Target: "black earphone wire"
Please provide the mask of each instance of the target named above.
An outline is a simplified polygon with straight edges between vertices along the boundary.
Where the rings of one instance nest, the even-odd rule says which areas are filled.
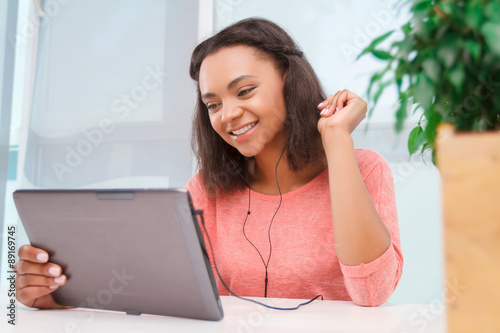
[[[269,247],[269,254],[267,260],[267,264],[264,260],[263,256],[255,245],[250,241],[245,232],[245,226],[247,221],[250,214],[250,186],[249,189],[249,204],[248,208],[247,215],[243,224],[243,233],[248,242],[253,246],[258,253],[262,261],[265,268],[265,282],[264,297],[267,297],[268,281],[268,268],[270,260],[272,253],[271,228],[275,217],[282,203],[282,194],[279,185],[277,174],[277,169],[279,164],[286,149],[286,144],[283,149],[275,167],[275,177],[280,197],[279,205],[274,213],[269,225],[268,233]]]

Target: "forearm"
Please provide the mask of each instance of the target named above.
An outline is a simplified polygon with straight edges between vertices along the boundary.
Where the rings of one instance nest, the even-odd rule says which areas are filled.
[[[353,142],[349,133],[342,129],[331,129],[323,139],[328,163],[329,180],[335,245],[338,258],[343,265],[354,266],[363,263],[368,263],[376,259],[387,250],[391,243],[391,236],[379,215],[366,188],[355,158]]]

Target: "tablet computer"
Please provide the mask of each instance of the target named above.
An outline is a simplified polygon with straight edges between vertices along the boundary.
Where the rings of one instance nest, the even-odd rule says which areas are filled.
[[[122,311],[132,314],[152,314],[220,321],[224,316],[214,278],[194,208],[188,191],[183,189],[154,189],[98,190],[83,189],[79,190],[16,190],[13,195],[18,212],[31,244],[48,252],[51,261],[61,266],[68,279],[65,285],[53,292],[53,297],[59,304],[80,307]]]

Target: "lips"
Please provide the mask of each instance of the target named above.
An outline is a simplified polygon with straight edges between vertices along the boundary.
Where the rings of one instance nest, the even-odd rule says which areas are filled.
[[[230,134],[235,136],[239,136],[244,134],[253,128],[259,122],[257,121],[254,122],[248,125],[244,126],[244,127],[234,131],[229,132]]]

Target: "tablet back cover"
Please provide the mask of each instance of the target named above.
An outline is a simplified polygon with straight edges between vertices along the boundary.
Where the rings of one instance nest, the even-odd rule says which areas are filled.
[[[45,250],[49,253],[51,262],[59,264],[68,278],[67,283],[52,294],[57,302],[64,305],[111,310],[125,311],[130,314],[145,313],[211,320],[220,320],[223,316],[222,308],[208,258],[203,255],[200,240],[203,242],[197,221],[193,217],[193,209],[188,191],[180,189],[147,189],[141,190],[19,190],[13,193],[17,209],[32,245]]]

